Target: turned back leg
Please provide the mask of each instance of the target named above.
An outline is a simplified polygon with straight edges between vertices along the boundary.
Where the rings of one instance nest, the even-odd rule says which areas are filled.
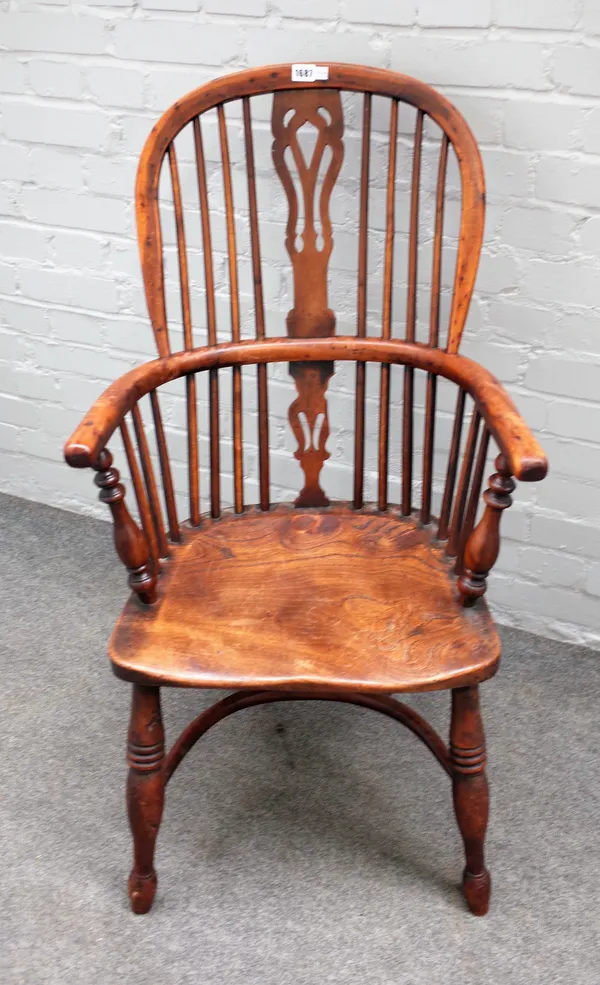
[[[159,688],[132,685],[132,703],[128,742],[128,754],[129,772],[127,786],[127,807],[134,845],[134,864],[130,875],[128,887],[132,910],[136,913],[146,913],[151,908],[156,889],[157,879],[153,864],[155,844],[162,815],[164,799],[164,733],[161,715]]]
[[[488,910],[491,886],[491,879],[484,863],[484,842],[488,820],[489,806],[488,784],[485,773],[486,755],[484,734],[479,705],[478,686],[453,689],[450,742],[453,773],[453,794],[455,814],[465,847],[466,864],[463,876],[463,891],[469,907],[475,915],[484,915]]]

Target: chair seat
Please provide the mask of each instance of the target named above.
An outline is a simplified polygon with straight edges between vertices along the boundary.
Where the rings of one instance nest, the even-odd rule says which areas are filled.
[[[337,506],[318,511],[276,507],[266,514],[255,510],[203,521],[200,527],[185,529],[183,543],[175,546],[159,578],[158,602],[145,608],[133,596],[125,606],[109,644],[114,673],[125,679],[142,683],[224,688],[280,688],[307,687],[389,692],[428,690],[472,684],[494,675],[501,646],[492,620],[483,601],[474,610],[459,607],[452,565],[430,530],[392,512],[383,514]]]

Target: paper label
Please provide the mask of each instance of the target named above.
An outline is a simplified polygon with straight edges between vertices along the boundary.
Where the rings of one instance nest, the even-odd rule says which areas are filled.
[[[315,64],[298,63],[291,66],[291,80],[294,82],[310,82],[324,80],[328,79],[329,75],[329,71],[328,66],[319,66]]]

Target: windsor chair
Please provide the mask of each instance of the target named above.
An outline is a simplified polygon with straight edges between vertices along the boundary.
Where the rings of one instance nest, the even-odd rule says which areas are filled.
[[[483,598],[487,576],[498,555],[500,514],[511,504],[513,477],[532,482],[546,475],[546,457],[500,384],[485,368],[457,353],[475,280],[484,223],[484,180],[478,147],[464,119],[446,99],[424,83],[392,72],[332,63],[312,82],[288,64],[250,70],[211,82],[180,99],[153,127],[140,159],[136,191],[139,245],[146,298],[159,357],[124,375],[100,396],[64,448],[69,466],[94,469],[100,498],[112,511],[116,551],[129,572],[130,597],[112,635],[109,650],[114,673],[132,684],[127,800],[135,852],[128,893],[136,914],[150,910],[157,885],[153,859],[166,785],[184,756],[212,725],[238,710],[267,702],[304,699],[343,701],[375,710],[404,724],[429,748],[452,780],[454,808],[465,849],[464,896],[474,915],[487,912],[491,881],[483,859],[488,814],[485,743],[477,687],[497,670],[501,646]],[[293,272],[293,300],[284,336],[268,337],[270,314],[264,299],[266,265],[260,254],[265,210],[259,205],[257,149],[265,133],[272,144],[271,188],[278,187],[286,216],[278,230]],[[329,306],[333,192],[343,163],[346,125],[349,201],[357,207],[355,333],[336,336],[336,316]],[[302,486],[292,506],[272,502],[273,444],[268,406],[272,383],[266,369],[287,362],[297,393],[288,410]],[[329,386],[347,362],[353,363],[353,482],[346,502],[331,502],[326,494]],[[159,696],[162,686],[235,689],[192,721],[166,755]],[[247,505],[248,453],[243,441],[242,368],[256,366],[258,505]],[[452,690],[450,741],[447,746],[422,717],[391,695],[435,689]],[[171,459],[168,447],[182,433],[162,412],[163,387],[178,379],[184,387],[186,469]],[[168,177],[182,319],[168,314],[170,246],[163,234],[159,194]],[[249,242],[253,329],[244,313],[238,271],[239,213],[233,200],[247,194],[246,234]],[[457,163],[459,229],[454,242],[444,231],[450,154]],[[136,520],[106,444],[119,431],[137,504]],[[175,138],[184,133],[197,199],[195,215],[184,209],[184,165],[178,162]],[[373,196],[380,189],[382,255],[370,270]],[[428,318],[418,314],[422,246],[429,249]],[[421,236],[427,174],[425,159],[435,153],[428,238]],[[224,445],[221,423],[223,378],[231,384],[231,444]],[[232,447],[233,508],[223,508],[224,449]],[[369,472],[366,461],[368,413],[376,406],[377,457]],[[491,438],[499,449],[480,516],[477,509]],[[207,380],[207,446],[199,444],[199,384]],[[230,305],[231,340],[219,342],[218,311],[224,293]],[[196,223],[200,233],[203,273],[199,289],[191,268]],[[394,421],[391,372],[401,372],[402,410]],[[399,232],[397,193],[406,184],[409,220]],[[399,158],[410,145],[410,184],[397,175]],[[300,141],[305,126],[313,127],[314,150],[307,160]],[[253,119],[253,100],[270,97],[270,128],[263,110]],[[398,281],[404,285],[405,316],[393,316]],[[455,275],[445,287],[441,260],[455,255]],[[440,401],[441,384],[455,391],[454,414]],[[406,247],[406,273],[396,274],[398,246]],[[370,394],[366,369],[379,366],[375,395]],[[226,228],[221,249],[213,238],[217,218]],[[190,519],[179,520],[183,482]],[[405,107],[414,117],[408,132],[398,120]],[[400,430],[401,450],[395,464],[389,450]],[[148,395],[153,425],[145,424],[141,406]],[[373,327],[372,306],[381,297],[381,321]],[[389,487],[399,474],[399,502],[393,504]],[[366,481],[376,483],[376,502],[367,503]],[[211,205],[218,186],[224,195],[221,213]],[[346,121],[349,93],[360,110]],[[376,102],[386,129],[383,138],[376,127]],[[201,297],[206,315],[194,313],[193,297]],[[231,133],[241,142],[232,157]],[[440,316],[448,299],[447,328]],[[398,321],[402,338],[391,337]],[[152,431],[158,452],[149,451]]]

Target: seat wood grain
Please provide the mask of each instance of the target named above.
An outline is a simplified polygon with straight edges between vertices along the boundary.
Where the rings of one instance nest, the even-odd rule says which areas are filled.
[[[119,621],[109,647],[116,675],[132,681],[195,687],[347,688],[381,692],[419,691],[472,684],[494,674],[501,648],[486,606],[466,610],[457,604],[457,589],[451,563],[429,529],[393,511],[383,515],[367,509],[355,512],[341,505],[325,510],[295,510],[281,506],[267,513],[252,510],[242,515],[224,514],[220,521],[204,518],[199,528],[184,530],[184,544],[175,545],[158,581],[156,606],[144,607],[132,596]]]

